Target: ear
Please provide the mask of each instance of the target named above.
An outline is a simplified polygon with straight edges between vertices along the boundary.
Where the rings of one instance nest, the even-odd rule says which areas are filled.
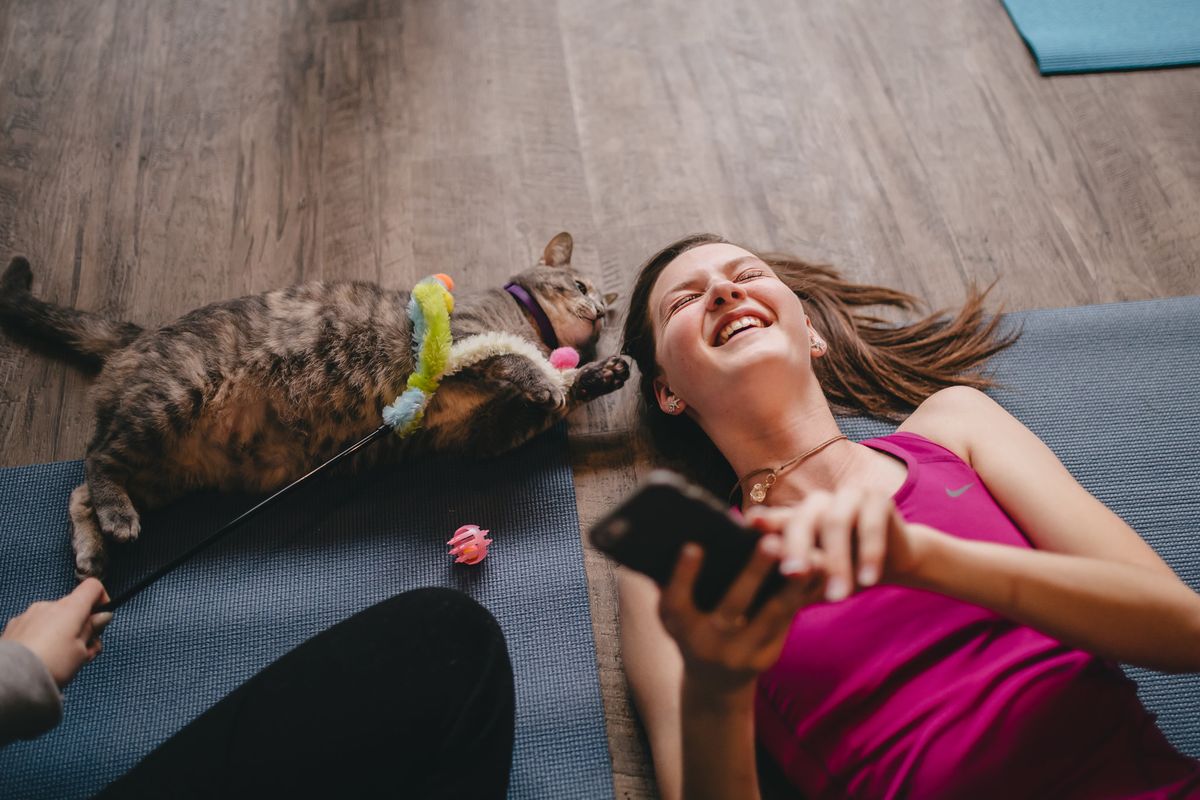
[[[603,296],[603,300],[606,306],[611,306],[618,298],[618,294],[614,292],[609,292],[611,293],[607,293]]]
[[[561,232],[550,241],[545,248],[540,264],[551,267],[561,267],[570,263],[573,247],[573,240],[570,234],[566,232]]]
[[[677,398],[662,379],[655,379],[653,384],[657,403],[661,411],[670,415],[675,415],[681,413],[683,406],[682,401]],[[672,398],[676,399],[678,405],[675,411],[668,410],[668,406]]]
[[[806,316],[806,327],[810,343],[818,341],[822,342],[824,346],[820,348],[815,348],[810,346],[810,356],[813,358],[822,358],[828,351],[827,340],[816,331],[812,324],[811,319]]]

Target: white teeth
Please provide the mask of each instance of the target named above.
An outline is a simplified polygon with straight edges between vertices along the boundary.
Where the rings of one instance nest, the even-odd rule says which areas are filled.
[[[731,322],[722,329],[717,338],[717,346],[725,344],[732,335],[738,331],[748,327],[764,327],[764,323],[758,318],[751,316],[744,316]]]

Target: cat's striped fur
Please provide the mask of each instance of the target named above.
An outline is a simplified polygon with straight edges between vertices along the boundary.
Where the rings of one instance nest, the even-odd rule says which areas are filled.
[[[310,283],[206,306],[154,330],[47,303],[30,294],[32,274],[27,260],[16,257],[0,279],[0,319],[7,329],[31,334],[100,369],[93,387],[97,426],[85,457],[85,483],[73,492],[70,505],[77,575],[101,574],[104,566],[104,537],[127,542],[140,535],[139,509],[158,505],[194,488],[257,491],[274,489],[303,474],[380,425],[380,409],[398,394],[415,365],[406,307],[410,294],[360,282]],[[617,357],[584,365],[569,392],[550,384],[526,357],[501,354],[448,379],[430,403],[422,430],[409,439],[371,448],[357,465],[435,450],[490,455],[509,450],[550,427],[578,405],[620,387],[628,376],[627,364]],[[561,342],[591,357],[612,297],[601,297],[587,279],[570,269],[571,237],[564,233],[551,240],[540,264],[513,277],[542,304]],[[529,316],[506,291],[457,292],[451,328],[455,337],[501,330],[522,336],[548,352]]]

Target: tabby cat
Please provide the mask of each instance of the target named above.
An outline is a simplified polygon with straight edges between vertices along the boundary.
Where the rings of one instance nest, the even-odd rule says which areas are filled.
[[[31,294],[32,274],[27,260],[15,257],[0,280],[0,320],[11,333],[31,335],[101,369],[92,388],[97,424],[85,458],[85,483],[72,492],[70,504],[77,576],[101,575],[105,564],[104,537],[123,543],[137,539],[140,529],[138,508],[155,507],[197,487],[265,493],[295,479],[380,426],[380,410],[402,390],[415,364],[407,306],[410,294],[363,282],[314,282],[206,306],[154,331],[40,301]],[[393,436],[367,449],[356,466],[435,451],[491,456],[515,447],[558,422],[579,405],[621,387],[629,375],[627,363],[618,356],[582,365],[569,389],[553,384],[527,356],[504,352],[446,379],[429,404],[422,430],[405,440]],[[487,332],[507,332],[531,341],[544,354],[559,344],[576,348],[585,359],[591,357],[614,295],[600,296],[592,284],[570,267],[572,238],[563,232],[548,243],[540,264],[511,278],[516,288],[456,293],[451,325],[454,338]]]

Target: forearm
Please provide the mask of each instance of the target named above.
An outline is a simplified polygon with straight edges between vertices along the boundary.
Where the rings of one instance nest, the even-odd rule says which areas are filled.
[[[685,676],[682,700],[683,797],[689,800],[708,798],[723,800],[759,800],[760,796],[757,779],[754,725],[754,683],[729,695],[716,692]]]
[[[971,602],[1039,630],[1066,643],[1109,659],[1166,671],[1183,672],[1200,670],[1200,597],[1179,580],[1160,571],[1143,566],[961,539],[925,528],[920,555],[910,576],[899,582]]]
[[[59,691],[48,671],[35,655],[21,644],[5,640],[0,642],[0,747],[16,739],[30,739],[56,726],[62,716],[62,703]]]

